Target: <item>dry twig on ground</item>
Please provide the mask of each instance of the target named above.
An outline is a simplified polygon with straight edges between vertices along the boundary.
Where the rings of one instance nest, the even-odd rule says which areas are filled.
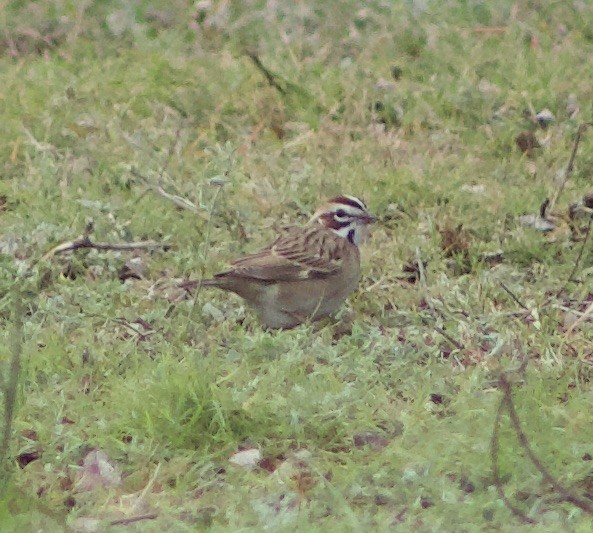
[[[555,206],[568,181],[569,177],[573,170],[577,152],[580,142],[582,135],[587,127],[591,125],[591,123],[582,123],[579,127],[576,134],[573,146],[573,149],[566,168],[564,174],[563,178],[555,194],[552,199],[549,203],[549,209],[552,210]]]
[[[137,178],[150,189],[162,197],[174,203],[178,207],[182,209],[188,210],[196,214],[205,218],[207,217],[206,210],[199,208],[191,201],[179,195],[168,193],[161,185],[154,183],[146,177],[141,174],[135,169],[131,169],[132,175]]]
[[[114,251],[131,251],[143,249],[153,250],[160,249],[166,251],[170,249],[171,245],[154,241],[144,241],[124,243],[115,243],[95,242],[90,239],[90,235],[93,230],[93,225],[91,221],[86,227],[84,232],[81,236],[74,240],[61,243],[53,248],[43,255],[42,259],[47,260],[56,255],[74,251],[81,249],[92,249]]]
[[[110,522],[109,526],[115,526],[119,525],[123,526],[130,525],[137,522],[147,520],[155,520],[158,516],[155,512],[150,514],[141,515],[122,519],[117,519]]]
[[[503,393],[495,420],[491,445],[491,460],[494,480],[498,494],[510,511],[516,516],[526,523],[536,523],[522,511],[511,503],[504,492],[498,466],[499,442],[499,434],[502,415],[506,407],[512,427],[521,447],[525,452],[529,459],[546,483],[550,485],[555,492],[559,493],[563,500],[571,503],[587,513],[593,515],[593,503],[580,498],[561,484],[559,480],[553,476],[533,450],[523,429],[512,398],[512,386],[506,372],[502,372],[499,377],[498,388]],[[522,370],[526,365],[526,360],[522,365]]]

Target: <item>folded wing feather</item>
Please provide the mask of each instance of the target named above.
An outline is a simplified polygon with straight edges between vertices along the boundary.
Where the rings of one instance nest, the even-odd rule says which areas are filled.
[[[220,277],[227,276],[253,278],[265,281],[294,281],[306,279],[326,277],[335,273],[341,268],[345,241],[343,243],[326,229],[315,227],[304,233],[299,227],[288,231],[277,239],[272,245],[259,252],[248,255],[234,262],[231,269],[216,276]]]

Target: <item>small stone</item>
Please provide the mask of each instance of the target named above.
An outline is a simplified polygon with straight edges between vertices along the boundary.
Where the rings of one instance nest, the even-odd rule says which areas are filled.
[[[243,450],[236,453],[229,458],[229,462],[234,465],[245,468],[249,470],[252,470],[256,468],[261,460],[261,452],[257,449],[246,449],[248,450]]]
[[[143,279],[148,273],[148,269],[144,261],[141,257],[133,257],[128,260],[120,270],[118,276],[121,281],[124,281],[128,279]]]
[[[550,110],[546,108],[536,114],[536,118],[538,123],[541,127],[545,128],[553,122],[555,121],[555,117]]]
[[[551,221],[541,217],[537,215],[524,215],[519,217],[519,223],[524,226],[528,227],[532,227],[539,231],[546,232],[551,231],[555,228],[555,224]]]
[[[224,320],[224,313],[219,309],[211,303],[207,302],[202,308],[202,316],[210,318],[215,321],[220,322]]]
[[[580,108],[576,94],[572,93],[568,95],[567,101],[566,110],[570,118],[574,118],[578,113]]]

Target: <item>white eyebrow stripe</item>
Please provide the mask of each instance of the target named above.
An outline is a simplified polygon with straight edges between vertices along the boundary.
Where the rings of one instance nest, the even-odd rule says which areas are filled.
[[[365,205],[360,199],[353,196],[348,195],[344,195],[344,197],[350,200],[354,203],[356,203],[361,210],[366,211],[367,209]]]

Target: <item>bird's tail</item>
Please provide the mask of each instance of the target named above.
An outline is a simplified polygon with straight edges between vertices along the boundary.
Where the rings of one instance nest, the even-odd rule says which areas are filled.
[[[204,280],[185,280],[179,283],[178,287],[191,292],[192,291],[199,287],[216,287],[220,285],[219,281],[215,279],[206,279]]]

